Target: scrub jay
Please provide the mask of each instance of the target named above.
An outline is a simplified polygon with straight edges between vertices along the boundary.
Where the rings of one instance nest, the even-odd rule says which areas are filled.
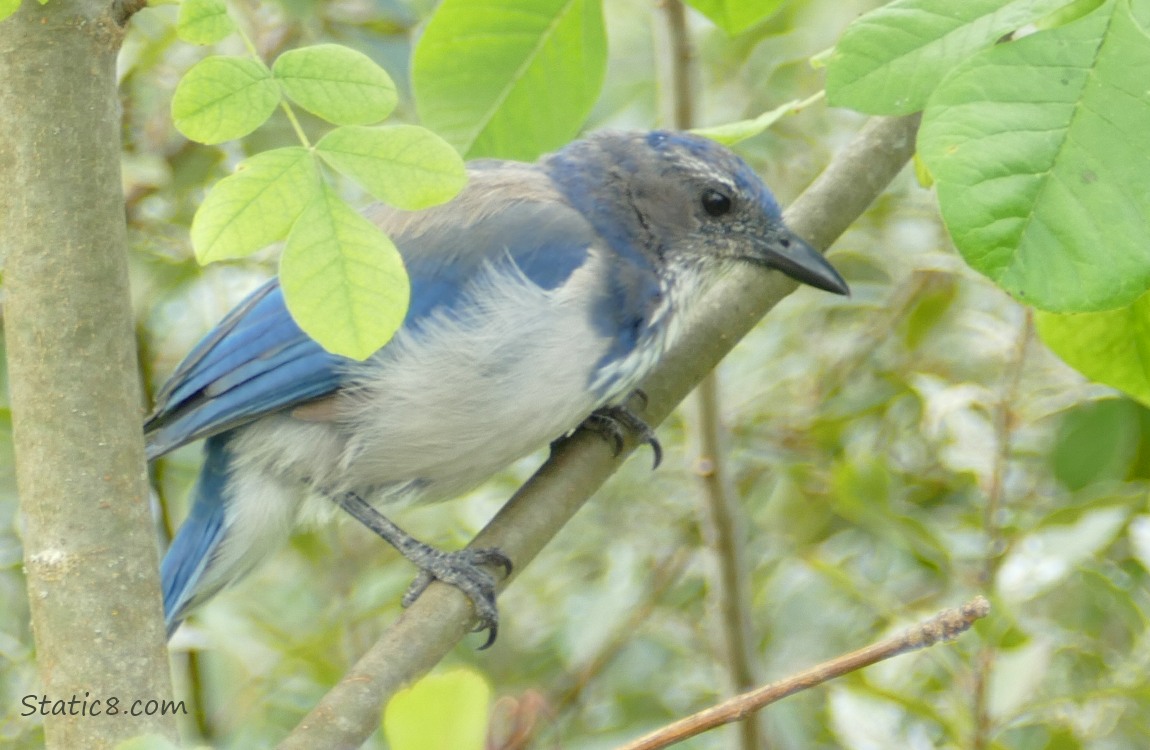
[[[331,354],[304,334],[288,313],[276,278],[259,287],[196,346],[163,387],[145,427],[149,460],[196,440],[207,439],[191,510],[162,562],[163,597],[169,632],[195,607],[249,572],[286,539],[297,522],[339,505],[379,534],[421,570],[403,602],[408,605],[434,578],[457,586],[469,596],[490,645],[498,629],[494,577],[481,565],[511,566],[496,549],[443,552],[413,539],[378,512],[379,505],[444,500],[464,493],[514,461],[589,422],[618,440],[622,429],[635,430],[658,451],[652,431],[624,404],[675,339],[692,306],[726,269],[747,264],[775,270],[823,290],[845,295],[849,288],[832,266],[783,224],[778,203],[749,166],[724,147],[692,134],[604,131],[570,145],[531,164],[492,160],[471,162],[467,187],[448,204],[412,213],[375,205],[365,213],[395,241],[410,276],[412,302],[396,337],[363,363]]]

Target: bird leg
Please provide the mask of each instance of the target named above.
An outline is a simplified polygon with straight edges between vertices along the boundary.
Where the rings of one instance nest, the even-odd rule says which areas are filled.
[[[654,455],[653,468],[657,469],[662,462],[663,454],[662,449],[654,430],[646,422],[624,403],[601,407],[588,416],[582,424],[582,428],[597,432],[612,444],[615,456],[620,453],[624,444],[624,431],[631,431],[640,442],[650,445]],[[646,407],[647,397],[643,390],[636,389],[629,398],[640,400]]]
[[[442,551],[413,537],[383,515],[354,492],[347,492],[333,497],[336,503],[365,526],[394,547],[420,571],[402,599],[403,607],[409,607],[435,579],[453,586],[463,592],[472,602],[477,622],[473,632],[489,630],[488,638],[480,650],[488,648],[496,640],[498,629],[498,612],[496,604],[496,583],[492,574],[480,566],[495,565],[504,568],[504,578],[512,572],[511,560],[496,548],[467,548],[455,551]]]

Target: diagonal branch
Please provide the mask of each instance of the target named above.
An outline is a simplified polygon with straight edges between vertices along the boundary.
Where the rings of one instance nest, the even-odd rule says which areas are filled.
[[[788,678],[769,684],[677,721],[623,746],[617,750],[660,750],[714,728],[742,719],[749,714],[781,699],[854,671],[892,657],[954,639],[970,628],[974,622],[988,615],[991,607],[985,598],[978,596],[959,608],[943,610],[903,632],[865,647],[822,663]]]
[[[380,707],[396,690],[430,670],[469,630],[472,610],[464,594],[447,586],[434,583],[378,640],[280,745],[280,749],[358,746],[378,727]],[[635,446],[630,442],[619,456],[613,456],[609,444],[583,430],[557,445],[541,469],[519,490],[471,544],[477,547],[499,546],[521,571],[618,467]],[[710,369],[776,304],[798,285],[784,276],[751,269],[723,279],[699,308],[690,326],[643,386],[648,398],[645,418],[653,425],[662,421]],[[874,118],[785,214],[790,227],[817,248],[827,248],[875,199],[912,156],[918,117]]]

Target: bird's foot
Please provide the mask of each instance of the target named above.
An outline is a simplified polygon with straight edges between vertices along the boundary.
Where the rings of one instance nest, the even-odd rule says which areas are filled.
[[[492,565],[503,568],[505,577],[512,572],[512,564],[509,558],[496,548],[465,549],[451,552],[442,551],[413,537],[383,515],[354,492],[347,492],[333,498],[343,509],[395,548],[407,559],[419,568],[420,572],[403,597],[402,603],[404,607],[410,606],[435,579],[453,586],[463,592],[472,602],[477,622],[473,632],[489,630],[488,639],[480,649],[486,649],[496,641],[498,629],[498,612],[496,604],[496,581],[493,575],[481,566]]]
[[[615,456],[620,453],[624,445],[625,431],[633,433],[640,442],[648,444],[654,453],[653,468],[658,468],[662,461],[663,455],[662,448],[654,430],[630,408],[624,404],[598,408],[581,424],[583,428],[597,432],[612,444]],[[637,390],[632,393],[631,397],[642,401],[644,408],[648,399],[642,390]]]
[[[496,604],[496,582],[494,576],[482,566],[493,565],[503,568],[505,579],[511,572],[513,567],[509,558],[496,548],[467,548],[455,551],[443,551],[420,542],[420,548],[405,556],[421,570],[401,600],[404,607],[410,606],[435,579],[453,586],[468,596],[472,603],[477,622],[472,632],[489,630],[488,638],[480,650],[486,649],[495,642],[498,631],[498,612]]]

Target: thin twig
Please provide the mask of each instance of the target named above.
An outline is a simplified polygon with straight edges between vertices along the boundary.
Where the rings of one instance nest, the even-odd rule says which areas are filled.
[[[698,449],[695,464],[701,492],[700,507],[706,542],[715,555],[716,569],[710,583],[720,640],[721,656],[734,692],[745,691],[757,683],[752,655],[749,605],[750,589],[746,579],[739,529],[745,528],[737,502],[733,496],[725,459],[726,432],[721,422],[720,389],[716,371],[712,370],[701,381],[694,393]],[[685,8],[681,0],[665,0],[662,4],[669,38],[670,94],[671,123],[676,130],[687,130],[695,126],[695,99],[692,85],[694,55],[688,30]],[[759,717],[751,715],[739,726],[741,750],[757,750],[763,746]]]
[[[670,65],[670,85],[671,124],[676,130],[687,130],[694,126],[694,118],[695,102],[692,89],[692,75],[694,55],[687,30],[685,10],[681,0],[665,0],[662,4],[666,21],[670,45],[669,61]]]
[[[747,715],[783,698],[859,669],[904,653],[954,639],[970,628],[974,622],[986,616],[990,610],[989,602],[979,595],[959,608],[944,610],[900,634],[828,661],[790,677],[741,695],[675,722],[618,748],[618,750],[659,750],[719,726],[741,719]]]
[[[1029,344],[1033,334],[1033,315],[1027,310],[1005,375],[1006,379],[994,415],[994,424],[997,441],[997,448],[984,510],[984,531],[987,539],[986,554],[980,576],[982,587],[989,589],[997,576],[1004,555],[1004,542],[1000,515],[1004,502],[1005,474],[1010,458],[1013,432],[1012,409],[1016,401]],[[993,720],[989,706],[989,686],[997,649],[991,644],[985,643],[976,657],[973,692],[974,729],[971,745],[974,750],[984,750],[990,746],[993,732]]]
[[[724,451],[727,436],[720,419],[719,393],[717,379],[712,371],[700,384],[695,393],[699,447],[695,468],[702,490],[703,519],[706,541],[715,555],[717,570],[712,581],[723,645],[723,655],[735,691],[745,691],[757,683],[754,667],[749,599],[750,589],[746,576],[742,537],[739,532],[746,524],[731,487]],[[759,747],[761,735],[757,720],[751,719],[744,730],[742,746],[748,750]]]

